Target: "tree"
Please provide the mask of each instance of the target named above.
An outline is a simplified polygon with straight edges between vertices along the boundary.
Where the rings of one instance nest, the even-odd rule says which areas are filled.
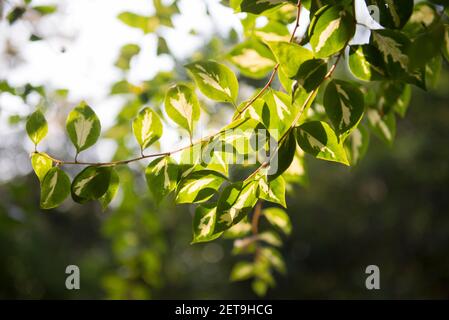
[[[253,291],[263,296],[268,287],[274,285],[272,271],[285,272],[285,266],[277,247],[283,243],[278,231],[288,235],[291,229],[289,217],[284,210],[286,189],[304,180],[303,158],[306,152],[316,158],[346,165],[355,165],[366,154],[371,132],[391,145],[394,140],[397,116],[403,117],[406,113],[412,85],[425,90],[436,82],[443,57],[449,58],[447,11],[439,2],[366,1],[367,6],[377,5],[381,28],[373,29],[357,20],[355,1],[332,1],[324,5],[319,1],[287,1],[231,0],[227,5],[246,14],[242,21],[245,40],[233,45],[226,58],[239,72],[240,77],[215,56],[191,60],[185,67],[192,80],[180,79],[173,74],[161,73],[147,83],[137,87],[124,80],[113,85],[112,94],[131,94],[129,106],[120,116],[114,128],[131,128],[140,149],[140,155],[124,159],[120,158],[107,162],[80,161],[79,154],[96,143],[101,133],[100,121],[91,107],[82,101],[67,117],[67,132],[76,150],[74,160],[63,160],[38,150],[37,146],[47,133],[47,123],[41,110],[35,111],[28,119],[26,129],[36,148],[32,156],[32,165],[41,183],[41,207],[47,209],[57,207],[71,194],[73,200],[80,203],[98,200],[105,209],[119,189],[122,166],[147,159],[152,159],[144,173],[154,202],[161,202],[167,197],[173,197],[177,203],[193,203],[197,205],[193,222],[193,243],[211,241],[221,236],[235,239],[234,252],[254,257],[236,264],[231,274],[231,280],[253,279]],[[157,32],[159,25],[171,26],[171,16],[177,13],[176,2],[167,6],[155,0],[156,15],[142,16],[128,12],[118,15],[121,21],[146,33]],[[220,108],[235,108],[231,121],[215,133],[195,140],[197,125],[204,102],[214,101]],[[163,124],[167,122],[162,110],[188,137],[186,145],[175,150],[147,152],[163,135]],[[141,50],[134,43],[122,47],[116,66],[126,72],[132,58]],[[239,88],[248,81],[268,80],[246,99],[239,98]],[[303,12],[311,14],[307,32],[299,38],[297,34]],[[62,168],[70,165],[86,167],[71,180]],[[158,53],[170,52],[163,37],[158,37]],[[356,30],[369,30],[369,40],[365,43],[356,36]],[[273,227],[264,231],[258,227],[262,217]],[[262,26],[256,23],[257,18],[264,16],[268,22]],[[132,123],[129,117],[130,109],[137,111]],[[124,137],[116,137],[119,146],[125,143]],[[186,80],[174,84],[173,80]],[[342,68],[343,61],[348,68]]]

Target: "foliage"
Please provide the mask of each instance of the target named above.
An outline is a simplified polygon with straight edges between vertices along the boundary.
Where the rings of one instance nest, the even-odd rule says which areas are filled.
[[[302,173],[294,168],[301,164],[306,153],[318,159],[349,165],[357,164],[366,152],[371,133],[391,145],[395,136],[397,115],[404,118],[410,98],[410,84],[426,90],[434,84],[443,56],[447,59],[449,48],[447,9],[430,2],[414,3],[409,1],[366,1],[367,5],[376,4],[380,9],[380,23],[384,29],[370,30],[369,40],[363,43],[355,36],[358,29],[367,27],[358,23],[353,1],[331,1],[325,5],[318,1],[286,1],[233,0],[225,2],[237,12],[246,12],[242,22],[245,40],[230,47],[226,57],[242,76],[238,78],[233,70],[213,56],[205,59],[191,59],[185,66],[191,80],[161,73],[142,86],[133,86],[125,80],[115,84],[112,94],[138,93],[136,98],[129,101],[131,107],[124,109],[113,129],[130,127],[130,109],[137,115],[131,126],[141,152],[140,156],[97,163],[78,161],[78,154],[94,145],[100,136],[101,125],[93,109],[83,102],[71,111],[67,119],[67,132],[76,150],[74,161],[65,161],[36,150],[32,155],[33,167],[41,183],[41,206],[45,209],[57,207],[71,194],[73,200],[80,203],[96,200],[105,208],[115,196],[123,173],[119,166],[146,159],[152,159],[145,172],[147,183],[154,199],[159,203],[172,194],[176,203],[197,203],[193,222],[193,243],[211,241],[221,236],[235,238],[234,252],[240,255],[252,255],[254,259],[237,262],[231,273],[231,281],[253,279],[252,288],[257,295],[264,295],[274,284],[273,271],[284,273],[287,268],[277,248],[283,243],[279,231],[288,236],[292,230],[289,216],[278,206],[285,206],[285,191],[297,182],[304,181]],[[178,12],[176,3],[166,6],[155,0],[156,15],[144,16],[129,12],[121,13],[118,17],[122,22],[145,33],[155,33],[160,25],[171,27],[171,16]],[[235,108],[232,120],[215,134],[193,141],[195,129],[205,104],[214,104],[221,108]],[[161,138],[166,120],[161,109],[178,126],[189,133],[189,145],[175,150],[143,153]],[[26,126],[29,137],[36,146],[47,134],[47,123],[41,111],[37,110],[29,117]],[[130,68],[130,62],[141,50],[136,44],[129,44],[122,48],[116,66],[124,71]],[[260,79],[268,77],[267,82],[246,98],[241,89],[244,79]],[[297,33],[301,14],[310,13],[310,23],[305,34],[299,37]],[[69,165],[88,166],[71,181],[62,168]],[[13,23],[23,15],[17,7],[8,15],[9,23]],[[259,222],[262,217],[273,227],[260,231]],[[259,17],[266,17],[266,26],[258,27],[254,21]],[[162,47],[166,40],[159,36],[158,41]],[[349,72],[339,67],[343,63],[347,64]],[[181,158],[177,162],[174,155],[182,152]],[[123,138],[117,137],[118,145],[124,144]],[[204,159],[215,159],[219,164]],[[285,31],[290,24],[292,32]],[[235,158],[244,159],[236,164]],[[166,47],[158,53],[168,52]]]

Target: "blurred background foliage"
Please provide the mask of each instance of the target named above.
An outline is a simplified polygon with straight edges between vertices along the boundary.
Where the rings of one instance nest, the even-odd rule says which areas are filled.
[[[350,168],[306,158],[310,181],[307,187],[296,186],[287,197],[293,229],[281,250],[286,261],[287,275],[277,276],[277,287],[268,291],[267,298],[449,298],[449,200],[447,196],[449,181],[449,152],[447,140],[449,136],[449,65],[444,61],[441,76],[435,88],[427,92],[414,88],[407,118],[398,121],[397,139],[390,148],[373,136],[366,156],[356,167]],[[190,245],[193,206],[175,206],[169,200],[156,207],[149,193],[142,173],[145,163],[120,168],[122,187],[118,199],[108,211],[102,212],[99,204],[79,205],[69,202],[47,213],[39,209],[39,183],[32,172],[28,160],[29,146],[23,143],[25,138],[23,117],[12,114],[7,125],[18,129],[7,135],[0,144],[1,164],[15,173],[0,181],[0,298],[74,299],[79,298],[145,299],[188,298],[256,298],[247,282],[229,283],[229,272],[237,260],[232,254],[232,240],[220,239],[210,243]],[[157,34],[157,55],[171,55],[174,69],[160,73],[141,83],[129,83],[127,77],[132,57],[139,54],[139,47],[131,44],[124,46],[117,55],[116,67],[122,71],[122,78],[111,85],[111,94],[123,97],[123,106],[110,127],[103,131],[105,137],[113,139],[117,143],[113,158],[122,159],[136,153],[136,146],[130,144],[129,121],[144,104],[160,105],[167,87],[173,80],[186,78],[182,66],[186,61],[171,54],[163,30],[172,27],[171,17],[180,13],[176,3],[154,0],[154,15],[137,17],[127,12],[118,16],[121,21],[144,32]],[[0,94],[17,96],[33,109],[36,100],[55,113],[51,121],[62,126],[69,106],[73,105],[64,90],[25,84],[13,87],[6,79],[0,79]],[[219,57],[238,41],[238,35],[232,29],[228,36],[217,34],[207,39],[192,59]],[[20,19],[33,19],[31,23],[39,24],[32,1],[25,1],[16,6],[5,7],[2,0],[2,23],[21,23]],[[81,290],[71,292],[65,288],[65,267],[71,264],[79,265],[81,272]],[[381,291],[365,290],[365,267],[371,264],[379,265],[381,272]],[[222,125],[224,110],[203,102],[211,124]],[[67,156],[69,152],[63,143],[48,146],[52,153]],[[262,81],[240,78],[248,87],[264,85]],[[1,58],[12,62],[16,57],[7,49]],[[39,40],[30,33],[30,41],[46,41],[39,34]],[[46,8],[40,15],[52,14],[53,10]]]

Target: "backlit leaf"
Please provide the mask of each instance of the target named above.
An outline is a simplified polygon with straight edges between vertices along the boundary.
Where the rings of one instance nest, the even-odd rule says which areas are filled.
[[[192,135],[195,123],[198,121],[200,114],[200,108],[198,99],[196,95],[193,90],[189,87],[185,85],[177,85],[170,88],[166,95],[165,100],[165,109],[169,117],[176,123],[180,126],[188,131],[190,135]]]
[[[206,61],[204,62],[197,62],[186,65],[186,67],[189,71],[194,79],[197,85],[203,94],[212,100],[235,103],[238,95],[238,82],[234,73],[226,66],[213,61]]]
[[[290,219],[287,213],[282,209],[274,207],[270,207],[263,210],[263,214],[272,225],[278,228],[283,231],[287,236],[291,233],[292,227]]]
[[[40,207],[43,209],[49,209],[54,208],[58,206],[66,199],[70,192],[70,179],[64,171],[58,167],[54,167],[48,171],[45,177],[42,182],[41,187]]]
[[[213,171],[206,170],[192,172],[188,175],[179,182],[176,192],[177,194],[176,199],[176,203],[199,203],[204,202],[211,198],[217,191],[218,189],[225,180],[225,177],[218,173]]]
[[[310,38],[310,43],[316,58],[325,58],[342,50],[353,36],[355,32],[355,21],[352,15],[342,7],[338,6],[329,6],[318,15],[316,23],[312,25],[312,29],[309,30]]]
[[[157,113],[150,108],[147,107],[141,110],[137,116],[133,121],[132,126],[134,135],[140,146],[142,151],[149,147],[161,137],[163,132],[163,128],[162,123]]]
[[[258,185],[257,181],[251,181],[247,182],[240,182],[229,185],[223,190],[220,196],[217,207],[217,217],[214,232],[220,232],[228,229],[242,220],[253,208],[257,201],[257,193]]]
[[[114,168],[111,168],[111,173],[110,177],[109,186],[106,192],[98,199],[101,205],[103,210],[107,210],[106,209],[109,204],[114,198],[119,188],[120,180],[119,176],[117,172]]]
[[[101,128],[100,122],[95,113],[85,102],[81,102],[80,104],[71,111],[67,119],[66,126],[67,131],[72,142],[76,148],[77,152],[80,152],[88,148],[94,144],[98,139],[100,134]]]
[[[345,142],[345,146],[346,154],[348,155],[348,159],[351,165],[356,165],[363,158],[367,151],[369,145],[370,137],[368,130],[364,126],[360,125],[353,130]]]
[[[228,55],[228,59],[239,69],[242,74],[248,77],[257,79],[262,78],[269,72],[272,70],[275,64],[274,58],[270,50],[264,45],[257,40],[249,40],[234,47]]]
[[[177,179],[178,175],[178,167],[169,156],[165,156],[154,160],[150,163],[146,169],[145,173],[148,186],[156,201],[159,202],[168,194],[176,188]]]
[[[105,167],[89,166],[80,172],[74,179],[72,183],[71,190],[73,200],[80,203],[84,203],[91,200],[95,200],[101,198],[108,190],[111,178],[112,167]]]
[[[360,121],[364,112],[364,98],[362,92],[355,85],[345,81],[339,80],[332,80],[326,88],[323,101],[326,112],[334,127],[337,135],[343,140]]]
[[[46,120],[43,114],[40,110],[37,110],[31,114],[28,119],[26,123],[26,130],[28,135],[32,142],[36,145],[47,135],[48,131],[48,125]]]
[[[221,233],[214,233],[214,229],[216,218],[216,207],[213,205],[200,205],[196,208],[193,223],[193,235],[194,235],[192,243],[207,242],[215,239],[221,235]]]
[[[338,138],[333,130],[327,123],[319,121],[311,121],[303,124],[297,128],[296,135],[298,144],[301,148],[303,150],[319,159],[338,162],[349,165],[344,148],[341,142],[339,142]]]
[[[41,182],[42,182],[45,176],[52,167],[53,162],[52,161],[45,153],[34,153],[31,157],[31,162],[33,169],[40,181]]]

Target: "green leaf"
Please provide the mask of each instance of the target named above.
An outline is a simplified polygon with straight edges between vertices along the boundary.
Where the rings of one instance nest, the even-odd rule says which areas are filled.
[[[348,155],[349,161],[351,165],[355,165],[360,162],[360,161],[365,155],[368,149],[370,137],[368,130],[364,126],[360,125],[352,131],[348,138],[345,142],[345,146],[346,154]]]
[[[307,186],[309,182],[307,172],[308,172],[304,158],[304,152],[298,145],[296,149],[295,155],[291,164],[287,170],[283,174],[283,176],[286,181],[288,185],[293,184],[298,184],[303,186]]]
[[[438,80],[440,79],[441,70],[442,68],[443,58],[439,55],[430,59],[426,64],[424,68],[425,68],[425,81],[426,87],[427,89],[432,88],[436,88],[438,84]]]
[[[245,218],[241,220],[241,221],[225,231],[223,235],[226,239],[235,239],[244,237],[250,234],[252,230],[252,228],[251,223],[247,220],[249,219]]]
[[[316,58],[326,58],[342,50],[353,36],[355,32],[355,21],[354,17],[340,6],[331,6],[323,10],[317,18],[316,22],[309,31],[310,37],[310,43]]]
[[[352,83],[340,80],[332,80],[326,88],[323,100],[324,107],[328,116],[332,123],[338,137],[342,140],[344,140],[354,127],[358,124],[362,117],[364,112],[364,97],[359,88],[352,84]]]
[[[56,12],[57,10],[57,6],[51,5],[41,5],[39,6],[35,6],[31,8],[40,14],[43,15],[48,15]]]
[[[25,14],[26,10],[26,8],[21,6],[16,6],[18,7],[14,7],[14,9],[9,12],[7,16],[8,23],[11,25],[15,23],[18,20]]]
[[[263,214],[272,225],[278,228],[283,231],[287,236],[291,233],[292,227],[290,219],[287,213],[283,210],[279,208],[273,207],[265,209],[262,212]]]
[[[429,61],[437,56],[440,56],[441,51],[441,47],[444,41],[444,28],[443,24],[439,23],[419,34],[413,40],[411,44],[408,49],[407,53],[409,57],[409,69],[413,70],[424,67]]]
[[[109,204],[114,198],[119,188],[120,179],[118,174],[116,170],[113,168],[111,168],[111,173],[110,177],[109,186],[105,194],[104,194],[98,199],[101,205],[103,210],[107,210],[106,209]]]
[[[71,140],[75,147],[78,153],[88,148],[94,144],[98,140],[101,130],[101,126],[100,122],[95,113],[85,102],[81,102],[80,104],[71,111],[67,119],[66,126],[67,131]]]
[[[44,180],[45,176],[52,167],[53,162],[52,161],[45,153],[34,153],[31,157],[31,161],[32,167],[37,176],[41,182]]]
[[[117,67],[123,70],[129,70],[130,66],[131,59],[135,56],[140,53],[140,47],[136,44],[126,44],[120,48],[120,54],[115,64]]]
[[[157,54],[158,56],[164,54],[170,54],[170,50],[164,37],[158,37],[157,50]]]
[[[281,254],[277,249],[270,247],[263,247],[265,248],[261,248],[261,255],[267,260],[268,260],[271,265],[279,272],[283,274],[287,273],[286,272],[286,267]]]
[[[40,110],[37,110],[31,114],[28,119],[26,123],[26,130],[28,135],[32,142],[36,145],[47,135],[48,131],[48,125],[46,120],[43,114]]]
[[[382,140],[388,144],[392,146],[396,132],[396,121],[394,113],[392,112],[382,115],[379,110],[369,108],[367,111],[367,115],[368,121],[373,132]]]
[[[411,97],[411,86],[401,82],[382,82],[380,87],[378,91],[378,95],[376,107],[381,113],[385,114],[389,113],[393,110],[397,112],[402,117],[404,117],[409,105]]]
[[[327,73],[327,64],[324,60],[320,59],[312,59],[304,62],[300,67],[297,74],[296,74],[295,78],[302,87],[308,92],[310,92],[319,87],[323,81]]]
[[[49,209],[54,208],[58,206],[66,199],[70,192],[70,179],[64,171],[57,167],[54,167],[48,171],[43,180],[41,186],[40,208],[45,209]]]
[[[125,24],[131,27],[141,29],[145,34],[154,32],[158,28],[160,22],[158,18],[154,16],[145,16],[130,12],[123,12],[118,15],[118,19],[122,21]]]
[[[154,160],[150,163],[146,169],[145,173],[148,187],[155,199],[158,203],[168,194],[176,188],[177,179],[178,175],[178,167],[169,156],[165,156]]]
[[[444,40],[442,46],[442,51],[444,56],[447,62],[448,61],[449,63],[449,25],[447,24],[445,24],[444,27],[445,27],[444,36]]]
[[[411,43],[407,36],[399,31],[386,29],[384,30],[373,30],[371,33],[370,43],[377,48],[385,64],[389,78],[393,79],[402,80],[425,88],[422,72],[421,70],[410,70],[410,58],[407,53],[408,53]]]
[[[286,207],[285,197],[286,187],[285,181],[283,177],[279,175],[275,180],[268,181],[267,176],[263,175],[259,180],[259,198],[264,200],[282,205],[284,207]]]
[[[436,23],[440,21],[440,14],[436,11],[435,6],[427,2],[423,1],[423,2],[418,3],[414,6],[412,15],[407,23],[403,28],[403,31],[412,36],[416,36],[416,35],[429,29]]]
[[[359,45],[350,46],[349,58],[348,61],[350,70],[354,76],[362,80],[368,81],[381,80],[387,77],[387,73],[385,63],[380,53],[373,45],[369,44]]]
[[[269,20],[267,24],[260,28],[254,29],[254,35],[264,42],[289,42],[290,38],[290,33],[287,26],[277,21]]]
[[[266,231],[259,234],[258,233],[257,239],[260,241],[262,241],[270,245],[278,247],[282,246],[282,240],[279,235],[275,232],[271,231]]]
[[[301,148],[301,149],[319,159],[338,162],[347,165],[349,165],[344,148],[341,142],[339,142],[338,138],[333,130],[327,123],[319,121],[311,121],[303,124],[297,128],[296,135],[298,144]]]
[[[205,204],[197,207],[195,211],[193,222],[193,238],[192,243],[197,243],[210,241],[215,239],[219,237],[222,233],[214,233],[214,229],[216,218],[216,207],[211,204]]]
[[[137,116],[133,121],[132,126],[134,135],[140,146],[142,151],[149,147],[161,137],[163,132],[163,128],[162,123],[157,113],[147,107],[142,109]]]
[[[278,6],[283,3],[284,3],[288,2],[285,0],[241,0],[240,3],[239,7],[242,12],[247,12],[255,14],[259,14],[267,10],[272,9]]]
[[[194,128],[194,124],[198,121],[200,114],[200,107],[198,99],[196,95],[193,90],[189,87],[185,85],[177,85],[170,88],[166,95],[165,100],[165,109],[169,117],[176,123],[180,126],[188,131],[191,137]]]
[[[252,289],[257,296],[261,297],[265,296],[268,288],[268,284],[264,281],[260,279],[255,279],[252,283]]]
[[[250,78],[259,79],[265,77],[267,73],[271,71],[275,65],[274,57],[271,52],[267,47],[257,40],[252,39],[235,46],[228,55],[228,59],[239,69],[242,74]]]
[[[296,115],[296,111],[291,104],[291,97],[282,92],[269,89],[262,97],[258,99],[248,107],[243,115],[245,117],[253,119],[263,124],[273,138],[280,138],[290,127]]]
[[[257,196],[258,185],[257,181],[244,182],[246,183],[241,182],[235,183],[228,186],[223,190],[219,198],[217,208],[217,215],[216,224],[214,230],[215,233],[225,231],[242,220],[253,208],[257,201]]]
[[[294,78],[298,73],[300,67],[304,62],[313,58],[313,53],[309,50],[295,43],[283,42],[267,42],[281,68],[284,74],[289,78]]]
[[[238,82],[234,73],[226,66],[213,61],[207,61],[203,62],[199,62],[188,64],[186,66],[202,93],[209,98],[216,101],[219,101],[235,103],[238,95]]]
[[[199,203],[204,202],[211,198],[217,191],[218,189],[225,180],[225,177],[218,173],[213,171],[207,170],[203,170],[190,173],[179,182],[177,189],[176,203]]]
[[[74,179],[71,186],[71,192],[73,200],[79,203],[84,203],[91,200],[95,200],[101,198],[108,190],[111,178],[112,167],[107,167],[89,166],[80,172]]]
[[[231,272],[230,279],[232,281],[241,281],[246,280],[250,278],[254,275],[254,266],[252,263],[246,262],[238,262],[233,268]]]
[[[285,138],[282,143],[280,143],[277,153],[276,153],[271,157],[268,169],[267,168],[268,177],[268,181],[273,181],[289,168],[293,160],[295,154],[296,144],[295,137],[293,129]]]
[[[401,29],[407,22],[412,14],[414,4],[413,0],[365,0],[368,6],[371,5],[375,5],[379,8],[380,20],[380,24],[386,28],[395,29]]]

